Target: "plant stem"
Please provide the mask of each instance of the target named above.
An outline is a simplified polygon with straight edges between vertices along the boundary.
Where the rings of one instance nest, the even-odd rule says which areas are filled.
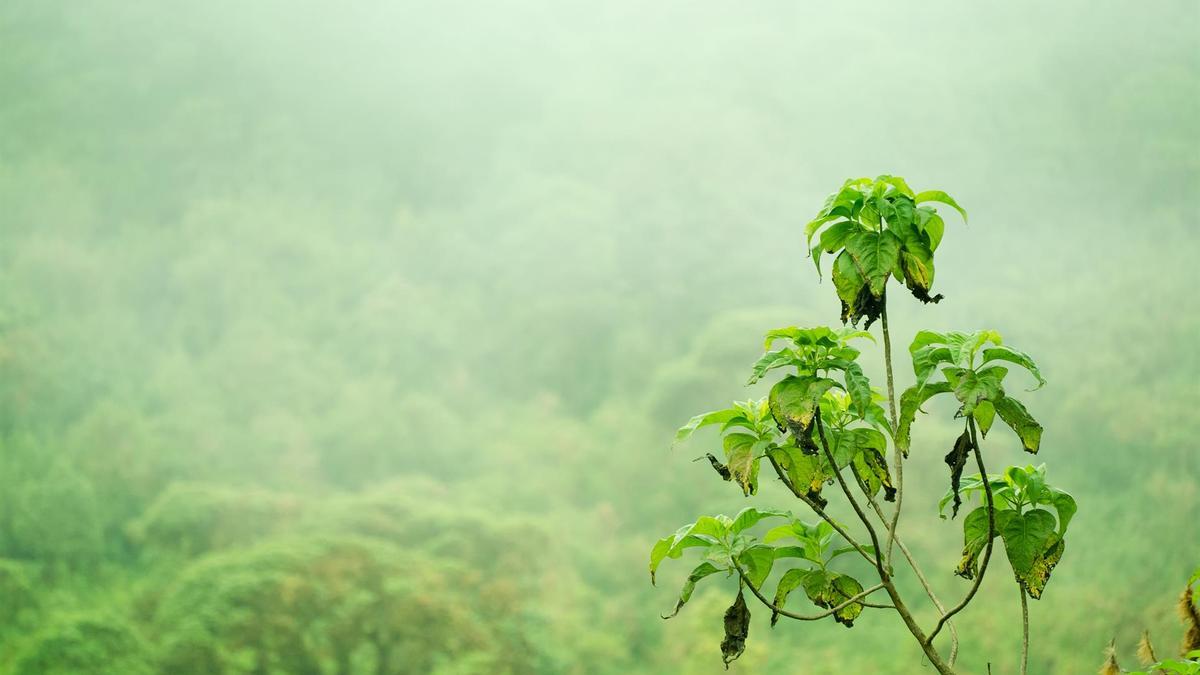
[[[895,609],[911,633],[917,640],[930,662],[941,675],[953,675],[954,672],[933,646],[931,639],[927,639],[903,601],[891,578],[889,568],[884,564],[878,539],[875,530],[870,521],[859,505],[842,474],[838,469],[826,439],[818,405],[814,415],[821,444],[826,460],[830,463],[838,483],[860,520],[867,529],[875,549],[875,565],[882,585],[891,598]]]
[[[808,506],[821,518],[826,522],[861,555],[869,562],[874,564],[874,560],[859,543],[848,534],[843,527],[829,516],[820,505],[809,498],[794,485],[787,476],[786,473],[774,458],[768,454],[767,457],[781,481],[794,495]]]
[[[1022,617],[1022,643],[1021,666],[1021,675],[1027,675],[1028,659],[1029,631],[1029,625],[1028,606],[1024,584],[1018,584],[1021,599]]]
[[[782,616],[801,621],[816,621],[832,615],[844,608],[857,602],[861,602],[868,595],[884,588],[883,584],[878,584],[855,595],[824,612],[816,615],[801,615],[790,612],[777,606],[769,600],[756,588],[749,581],[741,567],[734,562],[734,567],[745,584],[760,601],[774,612]]]
[[[904,490],[903,469],[903,458],[901,450],[895,440],[895,436],[898,431],[898,420],[896,406],[890,335],[887,316],[885,291],[881,309],[881,319],[884,347],[886,382],[894,450],[894,461],[896,477],[896,499],[894,512],[890,523],[887,527],[888,537],[886,555],[886,561],[890,566],[893,556],[893,550],[903,499]]]
[[[903,556],[921,584],[927,595],[939,613],[945,613],[946,609],[940,600],[910,551],[897,534],[895,541]],[[947,625],[951,636],[951,648],[948,663],[951,667],[955,664],[959,650],[959,640],[957,630],[953,621],[948,621]],[[868,497],[870,504],[882,523],[886,525],[887,519],[878,503],[875,499]],[[859,480],[860,485],[866,494],[866,489]]]
[[[995,512],[993,496],[988,475],[984,466],[976,435],[976,431],[973,416],[967,419],[974,454],[980,473],[984,488],[988,510],[988,531],[989,535],[984,555],[977,575],[971,588],[961,602],[942,616],[929,637],[930,642],[934,639],[945,623],[955,614],[964,609],[974,596],[981,584],[990,560],[996,534],[995,525]]]

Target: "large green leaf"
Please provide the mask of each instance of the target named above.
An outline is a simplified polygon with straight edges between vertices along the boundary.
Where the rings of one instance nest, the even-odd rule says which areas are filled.
[[[1021,514],[1016,514],[1007,520],[1000,532],[1005,544],[1007,556],[1018,579],[1023,580],[1033,569],[1034,564],[1048,549],[1052,542],[1050,537],[1056,537],[1056,525],[1054,516],[1048,511],[1041,509],[1033,509]]]
[[[995,407],[991,400],[983,400],[978,403],[973,413],[981,434],[985,438],[993,423],[995,415]]]
[[[929,399],[938,394],[950,392],[952,388],[948,382],[937,382],[928,384],[923,387],[910,387],[902,393],[900,401],[900,413],[895,441],[906,458],[908,454],[911,437],[911,426],[920,407]]]
[[[748,582],[756,589],[760,589],[771,571],[775,558],[775,548],[761,544],[757,544],[747,548],[738,555],[738,560],[743,568]]]
[[[961,412],[965,415],[971,415],[980,402],[986,400],[996,401],[1001,398],[1003,390],[1001,384],[1004,377],[1007,373],[1007,369],[999,366],[993,366],[984,370],[978,371],[963,369],[959,372],[958,381],[955,386],[954,392],[957,399],[963,404]]]
[[[937,190],[928,190],[917,194],[914,199],[915,203],[933,202],[937,202],[945,204],[955,209],[961,216],[965,223],[968,219],[966,211],[951,197],[943,191]]]
[[[1024,449],[1028,452],[1036,454],[1039,450],[1042,431],[1042,426],[1034,419],[1020,402],[1008,396],[1002,396],[994,401],[997,413],[1001,418],[1020,438]]]
[[[1004,361],[1019,365],[1025,368],[1036,378],[1038,384],[1035,390],[1047,384],[1038,367],[1029,355],[1021,351],[1005,346],[999,346],[982,350],[983,364],[997,360]]]
[[[715,424],[723,424],[739,414],[738,409],[725,409],[705,413],[692,418],[682,427],[677,432],[675,436],[674,443],[679,443],[690,437],[693,432],[702,427]]]
[[[774,418],[779,425],[790,430],[799,438],[804,437],[812,426],[814,414],[823,394],[836,384],[833,380],[807,375],[790,375],[781,380],[773,386],[768,397],[770,410]]]
[[[725,570],[716,566],[710,562],[703,562],[692,570],[684,584],[681,591],[675,607],[671,614],[663,617],[665,619],[673,618],[690,599],[698,582],[708,576]]]
[[[822,232],[819,243],[811,249],[812,255],[819,274],[820,274],[820,261],[823,253],[834,253],[843,248],[847,239],[863,228],[853,221],[846,220],[834,224]]]
[[[845,249],[851,256],[860,274],[868,283],[871,293],[876,297],[882,297],[887,279],[897,265],[901,243],[894,233],[885,230],[881,232],[869,231],[860,231],[855,233],[845,241]]]

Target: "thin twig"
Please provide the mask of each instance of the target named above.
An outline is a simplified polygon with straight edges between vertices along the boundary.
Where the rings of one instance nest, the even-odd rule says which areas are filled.
[[[979,588],[987,569],[993,548],[994,539],[996,534],[995,525],[995,511],[990,482],[982,458],[976,435],[976,431],[973,416],[967,419],[974,454],[980,473],[984,488],[988,510],[988,540],[979,571],[970,590],[958,605],[942,615],[928,639],[932,641],[950,617],[964,609],[971,600]]]
[[[835,476],[852,507],[867,530],[875,550],[875,563],[881,582],[887,583],[891,577],[883,562],[881,550],[878,538],[874,528],[866,514],[862,510],[841,473],[831,452],[825,434],[819,406],[817,406],[814,415],[818,433],[825,456]]]
[[[895,541],[903,556],[921,584],[927,595],[939,613],[945,613],[945,607],[938,597],[927,578],[916,562],[914,557],[901,538],[897,534]],[[959,650],[959,639],[955,623],[951,620],[948,624],[951,637],[951,650],[948,660],[948,665],[953,666],[956,661]],[[882,509],[874,498],[870,496],[865,485],[859,477],[855,474],[856,479],[859,483],[860,487],[867,495],[868,501],[882,523],[886,525],[887,519]]]
[[[872,607],[889,607],[891,606],[871,605],[860,601],[867,596],[884,588],[883,584],[878,584],[859,593],[840,604],[820,614],[814,615],[804,615],[796,614],[777,606],[767,599],[750,581],[739,565],[734,561],[733,566],[745,584],[760,601],[774,612],[782,616],[801,621],[816,621],[832,615],[848,606],[857,602]]]

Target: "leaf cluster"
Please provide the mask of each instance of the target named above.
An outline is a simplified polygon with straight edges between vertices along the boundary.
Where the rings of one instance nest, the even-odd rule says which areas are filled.
[[[936,202],[952,206],[966,221],[966,213],[946,192],[933,190],[915,193],[901,177],[882,175],[873,180],[869,178],[847,179],[839,190],[829,195],[820,211],[805,227],[807,244],[819,274],[823,254],[835,254],[832,276],[842,307],[842,320],[856,324],[865,317],[867,328],[883,311],[885,286],[890,277],[902,281],[914,296],[926,303],[939,301],[942,296],[930,296],[934,280],[934,254],[944,235],[944,221],[930,203]]]

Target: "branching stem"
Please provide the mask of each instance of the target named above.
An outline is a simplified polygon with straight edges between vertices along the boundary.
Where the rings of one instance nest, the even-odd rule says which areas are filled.
[[[777,606],[765,597],[750,581],[739,565],[734,561],[733,566],[745,584],[760,601],[774,612],[782,616],[801,621],[814,621],[826,618],[854,603],[862,601],[867,596],[884,588],[883,584],[878,584],[859,593],[836,606],[822,613],[815,615],[802,615],[794,613]],[[868,605],[877,607],[879,605]]]
[[[975,458],[980,472],[984,488],[988,510],[988,539],[980,567],[973,584],[966,595],[958,605],[942,615],[928,639],[931,643],[946,622],[955,614],[963,610],[975,595],[985,575],[990,559],[996,534],[995,525],[995,511],[990,482],[982,458],[976,434],[976,430],[973,417],[968,417],[967,421]]]

